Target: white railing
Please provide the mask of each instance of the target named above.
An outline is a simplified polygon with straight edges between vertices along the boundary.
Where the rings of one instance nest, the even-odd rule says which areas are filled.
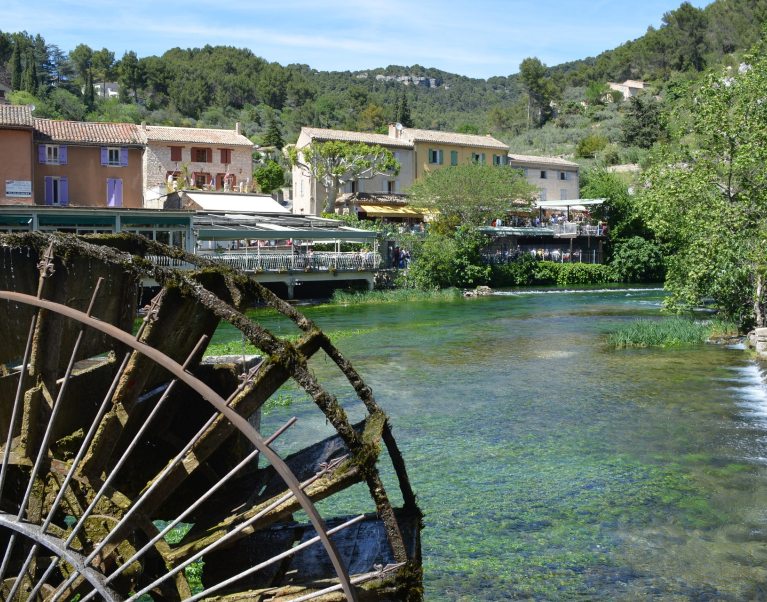
[[[272,272],[283,273],[287,272],[338,271],[346,272],[355,271],[371,271],[379,269],[382,260],[378,253],[350,253],[316,252],[312,254],[264,253],[225,252],[205,254],[207,258],[224,263],[243,271],[250,272]]]

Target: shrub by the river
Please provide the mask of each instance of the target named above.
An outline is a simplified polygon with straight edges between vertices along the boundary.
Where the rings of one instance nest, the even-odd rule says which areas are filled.
[[[648,319],[638,319],[609,335],[609,343],[617,348],[642,347],[669,347],[702,343],[708,340],[715,329],[719,331],[722,327],[721,323],[709,321],[704,322],[682,317],[670,317],[658,320]]]
[[[601,264],[569,263],[560,263],[548,261],[540,261],[530,256],[524,256],[517,261],[507,264],[493,266],[492,279],[492,285],[497,287],[535,285],[550,285],[565,286],[595,284],[604,284],[615,282],[616,278],[613,271],[609,266]]]
[[[402,303],[428,301],[451,301],[462,297],[460,289],[452,288],[423,290],[415,288],[400,288],[398,289],[363,292],[351,292],[336,290],[332,298],[332,303],[337,304],[350,305],[392,303]]]

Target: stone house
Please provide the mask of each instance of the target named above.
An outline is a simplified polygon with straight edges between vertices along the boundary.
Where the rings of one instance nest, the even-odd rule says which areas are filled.
[[[33,173],[33,121],[31,108],[27,106],[0,104],[0,205],[33,204],[35,199],[32,185]]]
[[[512,153],[508,155],[508,165],[522,170],[528,182],[539,190],[539,197],[540,201],[565,200],[571,200],[580,198],[579,181],[579,167],[577,163],[554,157],[523,155]]]
[[[190,186],[206,190],[222,190],[249,189],[252,175],[252,155],[254,144],[240,132],[239,122],[233,130],[155,126],[145,125],[139,126],[147,144],[143,159],[143,189],[148,191],[160,188],[165,189],[169,183],[176,182],[174,187],[183,188]],[[187,177],[186,185],[177,183]]]
[[[35,118],[33,122],[34,130],[35,162],[33,184],[35,204],[57,206],[108,207],[128,207],[139,208],[143,206],[142,171],[142,159],[144,140],[139,128],[135,124],[62,121]]]

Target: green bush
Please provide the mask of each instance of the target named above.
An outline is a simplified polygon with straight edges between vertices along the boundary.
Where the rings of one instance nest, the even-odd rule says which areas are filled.
[[[493,286],[498,287],[536,285],[548,285],[567,286],[593,284],[605,284],[617,281],[610,266],[599,264],[571,263],[560,263],[548,261],[539,261],[530,256],[524,256],[517,261],[509,264],[493,266],[491,282]]]
[[[576,147],[576,157],[589,158],[593,158],[608,145],[609,141],[607,137],[599,134],[590,134],[579,141]]]
[[[660,320],[646,319],[636,320],[617,331],[609,335],[608,340],[611,345],[617,348],[644,347],[668,347],[703,343],[709,338],[713,329],[712,323],[695,321],[691,319],[682,317],[672,317]]]
[[[616,244],[612,259],[610,264],[618,280],[624,282],[662,282],[665,274],[665,265],[662,251],[657,243],[638,236],[634,236]]]

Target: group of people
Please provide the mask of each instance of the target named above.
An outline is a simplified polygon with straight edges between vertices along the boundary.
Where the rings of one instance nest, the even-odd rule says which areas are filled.
[[[404,249],[400,249],[400,246],[395,246],[392,253],[391,267],[395,269],[405,269],[409,267],[411,256],[409,251]]]

